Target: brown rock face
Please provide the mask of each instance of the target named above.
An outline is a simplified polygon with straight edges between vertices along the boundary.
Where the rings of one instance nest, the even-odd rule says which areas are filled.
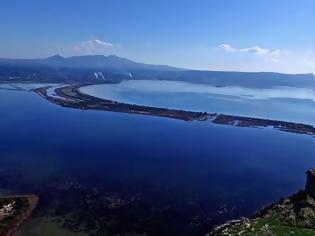
[[[307,181],[306,183],[305,190],[308,194],[314,198],[315,198],[315,169],[309,169],[306,173],[307,177]]]

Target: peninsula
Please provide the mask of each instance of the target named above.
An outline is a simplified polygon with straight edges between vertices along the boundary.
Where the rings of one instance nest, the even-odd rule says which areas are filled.
[[[90,85],[92,84],[78,84],[76,85],[67,85],[54,89],[56,96],[49,96],[47,90],[52,87],[48,86],[34,89],[34,91],[47,100],[51,102],[64,107],[88,110],[98,110],[136,114],[157,116],[189,121],[205,121],[209,120],[215,124],[239,126],[240,127],[259,127],[263,128],[268,127],[272,127],[287,132],[305,134],[315,136],[315,130],[313,126],[309,125],[290,122],[272,120],[248,117],[244,117],[231,115],[213,113],[188,111],[165,108],[154,107],[123,103],[115,101],[98,98],[84,93],[80,91],[81,87]]]

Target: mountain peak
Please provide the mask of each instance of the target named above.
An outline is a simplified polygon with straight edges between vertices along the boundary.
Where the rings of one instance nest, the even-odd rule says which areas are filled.
[[[122,58],[116,55],[113,54],[106,57],[111,58]]]
[[[58,54],[42,59],[27,59],[23,60],[7,59],[0,60],[1,64],[7,64],[19,66],[27,66],[31,65],[40,67],[41,66],[50,67],[55,70],[59,68],[62,69],[72,69],[106,71],[117,74],[122,74],[143,71],[178,71],[179,69],[163,65],[155,65],[147,64],[136,62],[126,58],[115,55],[83,55],[67,57],[64,57]]]
[[[54,55],[50,57],[49,57],[45,59],[54,60],[66,59],[63,57],[58,54],[57,54],[55,55]]]

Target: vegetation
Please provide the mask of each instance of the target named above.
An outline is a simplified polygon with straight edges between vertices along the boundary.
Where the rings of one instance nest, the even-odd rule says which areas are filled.
[[[306,172],[307,180],[305,190],[302,190],[287,198],[283,198],[277,203],[263,209],[260,212],[249,219],[233,220],[215,228],[209,235],[221,236],[225,235],[262,236],[288,236],[286,235],[302,236],[315,235],[315,169],[310,169]]]
[[[232,226],[227,228],[223,231],[216,235],[226,235],[235,236],[239,235],[254,236],[286,236],[290,235],[295,236],[315,236],[315,231],[311,229],[297,227],[293,226],[283,223],[281,219],[274,217],[276,218],[271,218],[265,219],[263,218],[250,220],[249,222],[245,223],[232,225]]]
[[[34,209],[38,201],[38,197],[34,195],[27,195],[25,196],[18,196],[6,197],[0,198],[0,235],[3,236],[12,235],[22,222],[28,218]]]

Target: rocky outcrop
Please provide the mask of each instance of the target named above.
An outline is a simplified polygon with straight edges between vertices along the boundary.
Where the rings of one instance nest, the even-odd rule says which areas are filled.
[[[273,204],[263,209],[253,216],[248,219],[243,219],[230,221],[220,226],[217,226],[209,235],[217,236],[226,235],[276,235],[280,232],[284,232],[280,235],[315,235],[315,169],[309,169],[306,173],[306,184],[304,189],[289,197],[280,199],[278,203]]]
[[[305,188],[306,193],[313,197],[314,199],[315,197],[315,169],[312,168],[310,169],[306,172],[307,179],[306,183]]]
[[[14,196],[0,197],[0,207],[2,210],[2,218],[0,218],[0,236],[11,236],[18,228],[22,223],[30,217],[38,202],[38,196],[34,195],[24,195],[20,196]]]

